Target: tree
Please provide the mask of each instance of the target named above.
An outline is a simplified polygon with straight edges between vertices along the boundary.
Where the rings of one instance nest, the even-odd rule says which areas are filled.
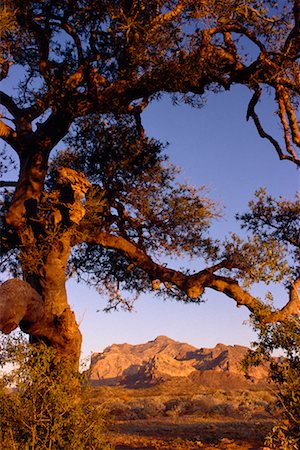
[[[2,249],[5,269],[16,269],[16,257],[22,266],[22,279],[9,280],[1,285],[0,329],[7,334],[18,326],[36,340],[41,340],[57,348],[76,363],[80,352],[81,336],[74,316],[68,304],[65,288],[66,275],[75,275],[98,287],[103,286],[109,290],[112,307],[125,301],[122,295],[123,289],[136,292],[153,289],[185,301],[199,301],[206,287],[222,292],[267,322],[279,321],[299,311],[299,278],[285,259],[286,247],[278,244],[276,235],[255,234],[246,244],[235,236],[222,247],[207,235],[210,223],[219,211],[203,194],[186,185],[176,185],[174,168],[167,165],[161,144],[145,136],[141,119],[142,110],[163,91],[173,95],[174,100],[200,105],[206,90],[223,91],[235,84],[245,85],[253,94],[246,117],[253,120],[260,136],[272,144],[280,158],[300,164],[297,148],[300,144],[299,128],[296,117],[299,88],[300,0],[282,2],[232,1],[228,2],[183,0],[149,1],[40,0],[24,2],[16,1],[6,2],[14,23],[0,34],[6,50],[0,63],[1,77],[5,78],[16,67],[19,80],[17,95],[1,92],[2,118],[0,122],[0,135],[18,157],[20,168],[17,183],[4,182]],[[253,296],[240,282],[272,281],[286,279],[289,298],[282,310],[276,310]],[[265,87],[274,92],[283,133],[283,145],[265,130],[256,109]],[[163,256],[176,253],[198,256],[201,270],[192,274],[168,268],[163,262]],[[55,147],[64,138],[68,150],[55,156]],[[250,46],[256,50],[242,50]]]
[[[299,414],[300,394],[300,325],[299,316],[296,311],[282,320],[269,323],[262,321],[260,316],[252,313],[252,323],[258,335],[257,342],[253,343],[253,349],[249,351],[244,361],[246,370],[252,365],[259,365],[263,359],[269,363],[269,377],[276,389],[277,400],[276,404],[277,410],[280,414],[275,425],[266,440],[267,445],[271,448],[284,449],[299,449],[300,435],[300,418]],[[262,190],[256,194],[256,201],[251,202],[251,212],[239,217],[245,227],[257,233],[265,239],[274,238],[286,246],[294,249],[294,269],[291,274],[292,279],[299,277],[300,221],[300,204],[299,197],[294,203],[282,199],[276,201]],[[274,350],[282,352],[281,358],[273,360]]]

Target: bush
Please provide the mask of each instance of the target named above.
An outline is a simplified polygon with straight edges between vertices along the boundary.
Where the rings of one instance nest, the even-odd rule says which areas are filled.
[[[259,339],[255,346],[255,350],[250,353],[244,362],[246,370],[250,365],[257,365],[263,360],[270,362],[270,380],[275,384],[276,390],[275,392],[277,399],[275,406],[279,415],[279,419],[266,440],[266,445],[273,449],[288,450],[298,450],[300,447],[300,319],[294,315],[282,323],[262,325],[256,324],[256,327],[259,333]],[[275,350],[279,350],[284,353],[284,357],[277,359],[272,359],[272,355]]]
[[[4,450],[61,450],[65,449],[76,450],[94,449],[101,450],[107,450],[112,447],[105,443],[105,437],[104,432],[108,421],[105,412],[91,407],[88,400],[89,388],[82,378],[70,368],[66,362],[61,360],[53,349],[47,347],[43,344],[29,344],[22,336],[15,338],[3,338],[1,342],[1,354],[0,365],[3,369],[0,379],[0,416],[1,424],[0,438]]]

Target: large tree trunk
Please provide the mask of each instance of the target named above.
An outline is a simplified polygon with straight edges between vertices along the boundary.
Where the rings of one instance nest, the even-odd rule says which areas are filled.
[[[13,227],[21,244],[21,255],[20,259],[25,280],[9,280],[0,287],[0,330],[5,333],[9,333],[19,326],[25,332],[29,334],[34,341],[41,340],[57,349],[62,356],[78,367],[81,344],[81,334],[73,313],[68,304],[65,284],[66,280],[66,268],[71,249],[71,239],[77,224],[81,221],[85,213],[84,207],[81,201],[87,191],[91,186],[84,176],[70,169],[62,168],[58,171],[57,184],[49,196],[47,193],[42,194],[40,190],[43,168],[37,161],[36,170],[20,179],[7,218],[7,223]]]
[[[29,334],[34,342],[40,340],[57,349],[58,353],[71,363],[74,367],[78,368],[81,345],[81,334],[73,313],[68,304],[65,285],[66,279],[66,266],[70,251],[69,234],[55,242],[48,254],[45,262],[40,270],[40,274],[28,276],[27,281],[15,280],[9,280],[1,285],[0,290],[0,330],[7,334],[19,326],[21,330]]]
[[[40,270],[40,275],[38,280],[27,280],[32,283],[37,283],[43,300],[44,319],[43,323],[39,322],[32,324],[29,327],[23,320],[20,324],[21,329],[27,332],[36,339],[36,338],[44,340],[57,349],[65,357],[72,360],[78,367],[81,345],[81,334],[73,312],[70,308],[68,302],[66,288],[66,268],[71,249],[70,242],[70,233],[66,232],[59,240],[54,241],[52,246],[47,255],[45,263]]]

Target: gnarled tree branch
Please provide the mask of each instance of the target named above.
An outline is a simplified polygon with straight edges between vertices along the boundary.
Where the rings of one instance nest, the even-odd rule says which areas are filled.
[[[155,263],[144,251],[140,249],[133,243],[120,236],[113,235],[106,232],[99,232],[97,235],[86,237],[86,242],[99,244],[107,248],[113,249],[125,255],[131,263],[144,270],[154,282],[155,288],[159,288],[160,282],[166,283],[170,283],[186,294],[192,299],[198,299],[207,287],[223,293],[228,297],[234,299],[238,306],[245,306],[252,313],[259,317],[262,322],[274,322],[286,320],[287,316],[292,314],[296,315],[300,315],[300,300],[299,295],[300,279],[297,279],[292,285],[290,289],[290,295],[287,303],[281,310],[271,310],[271,308],[242,288],[237,281],[228,277],[221,276],[213,273],[223,268],[233,268],[231,262],[226,260],[191,275],[187,275],[179,271]]]

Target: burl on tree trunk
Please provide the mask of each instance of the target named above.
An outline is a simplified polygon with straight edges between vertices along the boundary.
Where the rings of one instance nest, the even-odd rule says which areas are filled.
[[[77,367],[81,348],[81,334],[73,312],[67,304],[59,314],[55,315],[46,310],[42,297],[25,281],[16,279],[12,279],[3,283],[0,287],[0,329],[4,334],[9,334],[19,326],[21,330],[38,340],[39,339],[55,347],[61,355],[66,357]]]

